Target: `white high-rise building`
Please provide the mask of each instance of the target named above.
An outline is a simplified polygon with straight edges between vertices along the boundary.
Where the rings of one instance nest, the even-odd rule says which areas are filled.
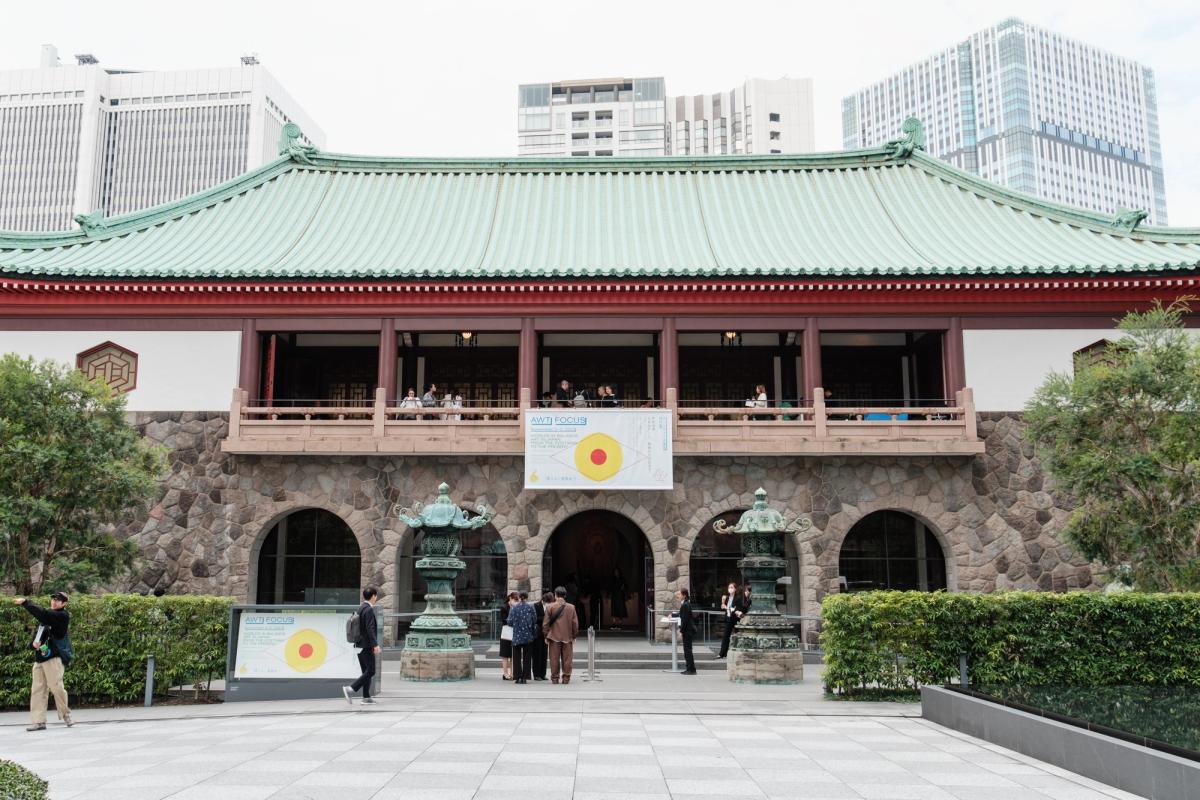
[[[669,97],[667,103],[667,124],[668,152],[677,155],[801,153],[815,151],[812,79],[784,79],[748,79],[740,86],[718,94]]]
[[[1147,210],[1151,224],[1166,225],[1167,216],[1154,75],[1149,67],[1017,19],[1007,19],[843,99],[843,139],[846,149],[876,145],[898,136],[904,118],[914,115],[923,122],[929,152],[961,168],[1011,188],[1054,201],[1108,213],[1138,209]]]
[[[518,153],[522,156],[656,156],[665,154],[666,143],[664,122],[666,103],[664,78],[617,78],[520,85],[518,95]]]
[[[104,67],[91,55],[76,56],[77,65],[60,65],[56,48],[44,45],[40,69],[0,71],[0,230],[45,231],[74,228],[73,215],[100,210],[110,217],[171,201],[230,179],[275,158],[282,125],[294,121],[301,127],[305,144],[324,145],[323,133],[255,57],[244,57],[239,67],[198,70],[151,72]]]

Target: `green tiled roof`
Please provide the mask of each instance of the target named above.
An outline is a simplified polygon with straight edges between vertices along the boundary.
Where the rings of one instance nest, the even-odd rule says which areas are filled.
[[[1195,270],[1200,262],[1200,229],[1116,228],[1112,218],[1040,201],[981,180],[925,154],[884,147],[838,153],[778,156],[477,160],[382,159],[307,152],[282,157],[229,183],[171,204],[86,226],[89,230],[46,234],[0,233],[0,274],[25,277],[233,279],[403,279],[565,277],[856,276],[988,274],[1101,274]]]

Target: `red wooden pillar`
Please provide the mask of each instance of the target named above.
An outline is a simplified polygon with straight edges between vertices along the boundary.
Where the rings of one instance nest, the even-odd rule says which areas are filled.
[[[803,377],[803,403],[810,406],[813,402],[815,389],[823,385],[821,358],[820,333],[818,322],[816,318],[807,318],[802,338],[802,346],[801,350]]]
[[[672,317],[666,317],[663,321],[659,343],[660,348],[659,359],[659,384],[657,400],[664,401],[667,395],[667,388],[679,389],[678,350],[678,339],[676,319]]]
[[[260,342],[255,320],[251,318],[243,319],[240,346],[239,387],[247,392],[252,401],[256,401],[259,397],[259,379],[261,367]]]
[[[954,398],[957,391],[961,390],[966,387],[965,368],[965,359],[962,322],[961,317],[951,317],[944,341],[945,375],[946,382],[945,393],[947,398]]]
[[[528,388],[532,399],[536,400],[540,395],[538,377],[538,340],[533,318],[522,318],[519,339],[518,372],[518,389]]]
[[[384,318],[381,326],[378,359],[377,386],[384,389],[386,399],[391,400],[397,397],[396,385],[397,339],[394,318]]]

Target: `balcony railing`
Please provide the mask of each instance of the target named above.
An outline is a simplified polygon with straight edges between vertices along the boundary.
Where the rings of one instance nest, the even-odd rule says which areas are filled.
[[[668,389],[665,407],[674,410],[673,451],[678,456],[727,455],[835,455],[839,454],[942,455],[972,455],[984,453],[983,442],[978,438],[972,390],[958,391],[951,406],[827,406],[822,389],[816,389],[810,407],[728,407],[679,404],[676,389]],[[383,389],[378,389],[373,402],[333,404],[285,405],[250,400],[246,392],[234,390],[228,436],[222,446],[225,452],[253,454],[392,454],[523,455],[525,411],[535,409],[528,390],[523,389],[518,404],[474,404],[459,408],[407,406],[387,399]]]

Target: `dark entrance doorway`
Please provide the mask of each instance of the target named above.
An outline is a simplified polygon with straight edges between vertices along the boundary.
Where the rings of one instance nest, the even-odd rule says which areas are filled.
[[[647,599],[653,596],[653,562],[644,534],[632,521],[617,513],[599,510],[579,513],[562,522],[552,535],[543,559],[543,586],[550,589],[560,585],[567,589],[568,601],[574,603],[579,614],[581,631],[592,625],[598,630],[636,632],[643,631]]]

